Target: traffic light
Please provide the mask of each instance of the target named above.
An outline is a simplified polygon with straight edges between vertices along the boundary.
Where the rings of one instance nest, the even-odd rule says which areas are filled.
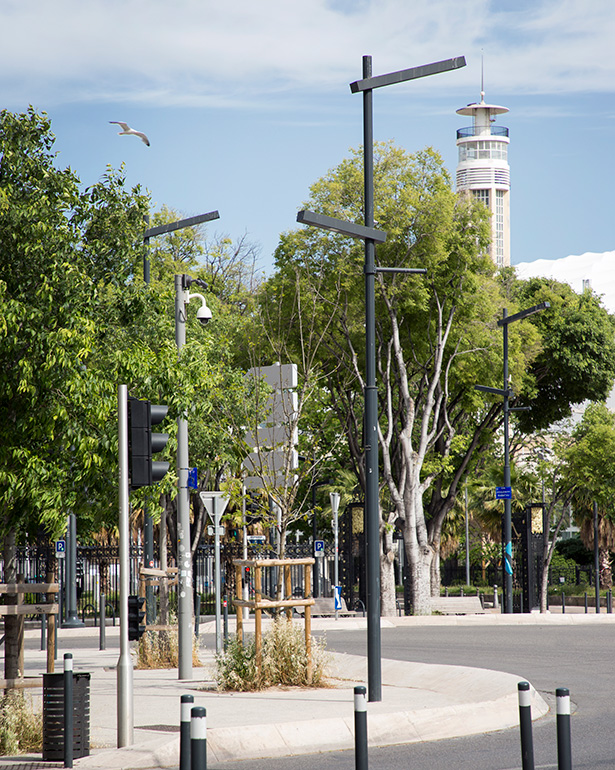
[[[154,484],[161,480],[169,470],[169,463],[165,461],[152,461],[152,454],[162,451],[166,445],[169,437],[167,433],[152,432],[152,426],[161,423],[165,418],[169,408],[165,405],[152,405],[150,401],[129,397],[129,445],[130,487],[133,489]]]
[[[138,641],[146,630],[146,626],[141,623],[145,616],[145,611],[142,609],[146,598],[132,595],[128,597],[128,635],[129,641]]]

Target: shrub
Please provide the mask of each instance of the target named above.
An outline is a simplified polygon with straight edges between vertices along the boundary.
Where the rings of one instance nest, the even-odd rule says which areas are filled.
[[[310,683],[307,678],[307,655],[303,629],[286,618],[278,618],[273,623],[269,631],[263,635],[262,646],[262,665],[259,679],[256,667],[256,650],[254,636],[249,636],[242,645],[235,636],[230,640],[224,653],[216,658],[217,665],[216,678],[218,688],[222,690],[250,691],[276,685],[289,686],[321,686],[325,677],[328,658],[325,649],[326,644],[324,640],[311,638],[312,675]]]
[[[0,755],[5,756],[42,751],[42,713],[34,710],[31,698],[27,698],[21,690],[10,690],[0,699]]]
[[[178,630],[176,625],[167,629],[155,630],[146,630],[138,642],[136,669],[159,669],[174,668],[178,666],[179,658]],[[193,666],[201,666],[198,656],[198,642],[195,636],[193,640],[192,659]]]

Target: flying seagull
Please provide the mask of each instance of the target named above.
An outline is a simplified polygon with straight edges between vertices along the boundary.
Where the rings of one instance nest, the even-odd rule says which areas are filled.
[[[131,128],[127,123],[119,121],[110,121],[110,123],[119,125],[123,130],[117,135],[134,135],[138,137],[148,146],[150,146],[149,140],[145,133],[136,130]]]

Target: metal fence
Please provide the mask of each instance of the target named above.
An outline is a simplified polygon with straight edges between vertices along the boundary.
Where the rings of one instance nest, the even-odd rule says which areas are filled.
[[[76,563],[77,609],[80,619],[96,616],[99,611],[99,599],[101,592],[105,594],[108,615],[119,614],[119,592],[120,574],[119,551],[118,547],[78,546]],[[201,614],[215,614],[214,579],[214,544],[202,544],[198,547],[193,564],[193,582],[195,594],[201,595]],[[46,573],[55,563],[55,553],[53,547],[41,546],[26,546],[17,548],[17,573],[23,575],[25,582],[45,582]],[[243,546],[239,543],[221,544],[221,601],[224,594],[233,595],[235,572],[231,561],[243,557]],[[333,596],[334,549],[332,544],[326,544],[324,556],[319,558],[319,596]],[[137,594],[139,589],[139,568],[145,561],[142,546],[131,546],[129,557],[129,594]],[[275,593],[279,574],[278,567],[262,569],[262,592],[272,597]],[[248,559],[272,559],[276,557],[274,549],[266,545],[248,545]],[[285,558],[304,558],[313,556],[312,544],[287,545]],[[303,567],[291,569],[292,590],[295,595],[303,594]],[[60,600],[61,610],[65,605],[64,591],[66,576],[65,559],[57,559],[58,578],[61,588]],[[171,609],[176,607],[176,586],[169,589],[169,605]],[[246,582],[250,591],[254,592],[253,577],[248,571],[246,575]],[[174,565],[174,559],[169,555],[169,567]],[[0,557],[0,564],[3,570],[4,565]],[[154,566],[160,566],[157,559]]]

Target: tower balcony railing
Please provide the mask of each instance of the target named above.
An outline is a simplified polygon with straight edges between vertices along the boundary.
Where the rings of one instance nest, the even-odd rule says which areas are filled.
[[[457,130],[457,139],[467,138],[477,136],[483,137],[489,135],[503,137],[509,137],[509,128],[502,126],[490,125],[490,134],[483,133],[484,130],[474,126],[466,127]]]

